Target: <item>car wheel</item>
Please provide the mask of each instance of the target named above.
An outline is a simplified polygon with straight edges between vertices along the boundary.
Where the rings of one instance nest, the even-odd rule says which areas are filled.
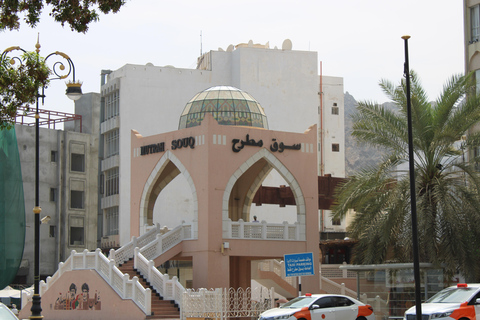
[[[357,320],[366,320],[366,318],[362,316],[363,317],[359,317],[355,319]]]

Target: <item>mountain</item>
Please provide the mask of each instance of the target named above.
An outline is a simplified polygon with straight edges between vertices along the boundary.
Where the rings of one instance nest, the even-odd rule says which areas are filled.
[[[373,165],[379,162],[383,155],[383,150],[365,144],[361,144],[358,142],[351,136],[353,124],[351,116],[356,112],[357,103],[354,97],[347,92],[344,95],[345,119],[345,147],[346,169],[346,173],[347,177],[353,175],[356,171],[360,170],[368,165]],[[383,105],[387,107],[393,106],[393,103],[386,103]]]

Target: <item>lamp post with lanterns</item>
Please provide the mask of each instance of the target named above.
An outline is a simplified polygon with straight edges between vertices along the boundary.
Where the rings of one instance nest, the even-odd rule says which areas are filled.
[[[33,210],[34,217],[34,293],[32,303],[30,319],[42,319],[41,310],[41,300],[39,292],[39,284],[40,278],[39,267],[40,263],[39,259],[40,253],[40,225],[41,221],[40,216],[41,210],[39,200],[39,108],[40,99],[43,106],[45,95],[45,85],[37,90],[36,100],[35,123],[35,202]],[[73,62],[67,54],[57,51],[48,55],[44,58],[45,63],[55,60],[52,65],[50,77],[46,80],[58,80],[65,79],[72,75],[72,80],[66,83],[67,87],[66,92],[67,97],[74,101],[79,99],[82,96],[81,83],[75,80],[75,68]],[[7,58],[13,67],[17,61],[22,65],[23,61],[22,56],[6,57],[11,53],[15,51],[20,51],[27,54],[27,51],[17,46],[5,49],[1,55],[2,61]],[[40,51],[40,45],[37,39],[36,52],[38,55]]]

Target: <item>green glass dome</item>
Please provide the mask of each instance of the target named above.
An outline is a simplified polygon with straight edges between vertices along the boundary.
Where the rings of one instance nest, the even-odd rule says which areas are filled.
[[[205,90],[195,95],[186,105],[180,118],[179,129],[199,126],[206,113],[211,113],[217,122],[222,125],[243,126],[255,127],[268,129],[267,118],[261,105],[249,94],[239,89],[228,86],[216,86]]]

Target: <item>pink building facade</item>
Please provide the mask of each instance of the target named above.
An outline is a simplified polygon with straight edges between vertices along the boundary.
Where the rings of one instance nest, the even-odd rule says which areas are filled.
[[[190,231],[183,241],[153,259],[157,266],[169,260],[191,260],[193,265],[193,288],[230,288],[249,287],[251,279],[251,260],[282,259],[285,254],[312,252],[315,275],[306,277],[302,282],[302,292],[319,292],[319,250],[317,164],[317,132],[316,125],[309,128],[303,133],[291,133],[251,127],[219,125],[210,114],[206,114],[201,125],[146,137],[141,136],[141,131],[132,131],[130,235],[138,237],[152,224],[155,201],[164,188],[178,175],[183,175],[189,185],[194,204],[194,217]],[[245,226],[241,223],[252,221],[250,209],[254,195],[272,169],[278,171],[292,189],[295,197],[297,217],[295,224],[264,224],[252,227],[252,222]]]

